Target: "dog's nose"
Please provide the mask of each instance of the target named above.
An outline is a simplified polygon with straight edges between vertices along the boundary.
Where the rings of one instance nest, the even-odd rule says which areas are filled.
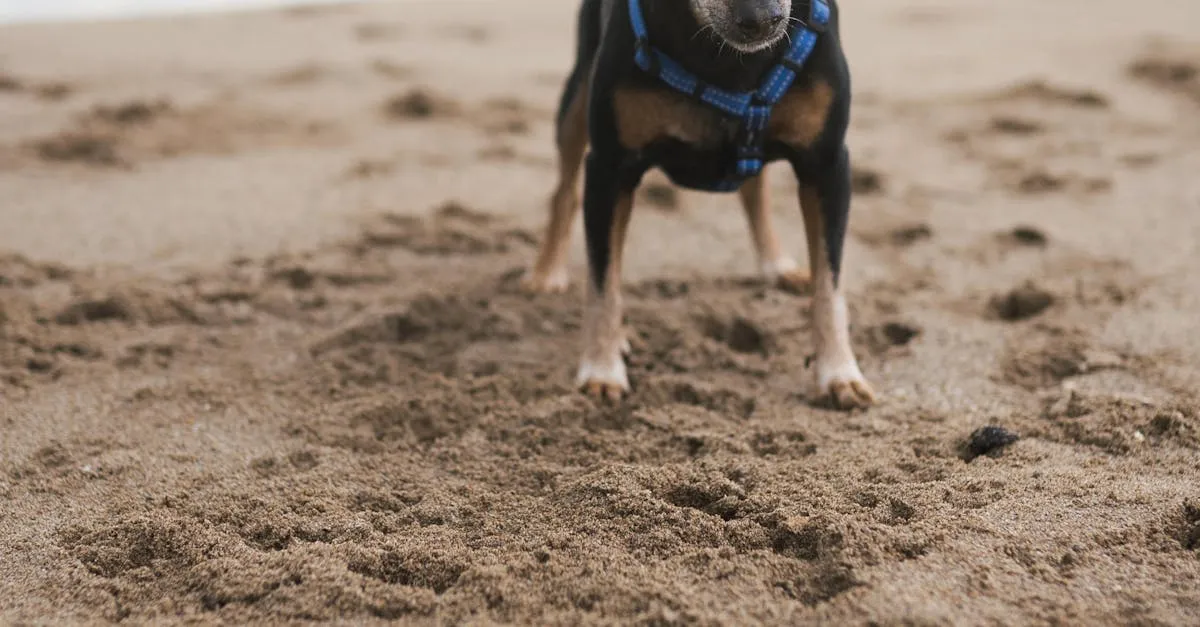
[[[750,38],[760,38],[769,35],[785,20],[785,16],[777,9],[749,11],[738,17],[737,26],[743,35]]]

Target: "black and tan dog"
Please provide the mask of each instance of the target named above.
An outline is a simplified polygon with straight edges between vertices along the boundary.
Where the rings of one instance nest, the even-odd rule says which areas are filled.
[[[630,389],[623,356],[629,346],[622,327],[621,261],[634,192],[648,168],[659,167],[674,183],[693,190],[738,191],[764,274],[775,281],[812,283],[816,381],[819,394],[841,408],[866,407],[876,401],[850,347],[847,312],[839,277],[850,203],[850,166],[845,140],[849,117],[851,79],[839,39],[838,9],[834,0],[584,0],[579,14],[576,62],[562,94],[557,125],[560,172],[540,253],[523,286],[532,291],[560,291],[567,288],[566,253],[579,198],[576,189],[581,168],[584,173],[583,208],[589,267],[584,347],[577,384],[591,395],[618,400]],[[811,275],[781,251],[771,220],[761,168],[777,159],[789,162],[799,182],[799,201],[806,228]]]

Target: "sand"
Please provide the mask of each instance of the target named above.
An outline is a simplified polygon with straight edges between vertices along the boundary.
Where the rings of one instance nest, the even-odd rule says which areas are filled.
[[[1200,623],[1200,237],[1200,4],[1175,0],[1063,2],[966,0],[844,0],[844,31],[857,91],[850,139],[857,179],[845,273],[856,350],[883,403],[867,412],[834,412],[809,399],[809,298],[761,284],[742,215],[732,197],[651,188],[640,196],[627,254],[628,323],[634,331],[633,398],[616,408],[592,402],[571,390],[580,321],[580,294],[526,297],[517,284],[537,245],[555,172],[550,118],[571,51],[574,1],[424,1],[120,22],[8,26],[0,37],[0,623],[292,623],[305,621],[518,624],[1184,625]],[[787,244],[803,259],[802,227],[789,172],[770,169],[774,208]],[[577,286],[584,270],[578,224],[571,257]]]

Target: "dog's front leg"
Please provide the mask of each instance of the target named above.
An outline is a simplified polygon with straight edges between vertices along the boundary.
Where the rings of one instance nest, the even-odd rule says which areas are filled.
[[[829,399],[838,409],[866,408],[876,402],[874,393],[861,372],[850,344],[848,314],[840,280],[843,247],[849,216],[851,188],[848,151],[843,146],[832,161],[818,171],[800,180],[800,201],[805,223],[813,287],[812,316],[816,353],[816,381],[819,397]]]
[[[576,384],[593,397],[619,400],[630,388],[622,352],[625,347],[625,336],[622,326],[621,272],[623,249],[632,209],[633,183],[622,181],[620,159],[603,152],[593,151],[587,158],[584,186],[584,216],[589,272],[583,327],[585,345]]]

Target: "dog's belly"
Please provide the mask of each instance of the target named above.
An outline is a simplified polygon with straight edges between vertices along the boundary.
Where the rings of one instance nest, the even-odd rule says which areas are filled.
[[[718,144],[714,147],[699,148],[677,140],[672,139],[656,142],[645,154],[650,164],[663,172],[671,182],[680,187],[699,190],[704,189],[729,177],[736,165],[734,145],[730,144]]]
[[[707,188],[726,179],[734,170],[736,155],[735,139],[739,128],[739,121],[726,117],[713,108],[661,87],[625,87],[615,90],[614,99],[618,135],[622,145],[636,154],[638,159],[650,167],[657,167],[677,186],[692,189]]]

